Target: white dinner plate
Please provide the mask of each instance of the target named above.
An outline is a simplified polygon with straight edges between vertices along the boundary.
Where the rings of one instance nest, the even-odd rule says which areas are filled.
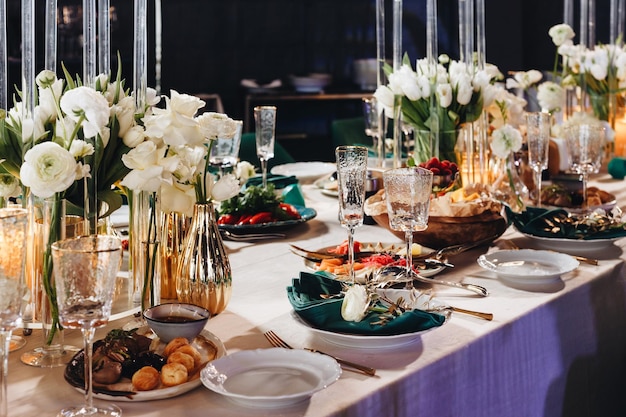
[[[94,386],[94,398],[104,400],[119,402],[137,402],[157,400],[175,397],[190,391],[201,385],[201,381],[197,374],[195,378],[185,383],[170,387],[156,389],[148,391],[133,391],[131,381],[123,377],[119,383],[109,385],[109,393],[97,392],[98,388]],[[200,334],[192,343],[205,359],[207,350],[203,346],[205,342],[202,337],[209,341],[217,347],[217,351],[216,360],[223,357],[227,354],[226,348],[220,339],[212,333],[204,329]],[[77,383],[80,381],[72,381],[67,378],[68,367],[77,366],[73,358],[67,366],[65,378],[67,382],[79,391],[84,392],[84,386]],[[146,325],[138,330],[138,334],[143,334],[149,337],[156,337]],[[156,348],[155,352],[161,354],[166,344],[161,342]],[[82,349],[74,356],[82,355]]]
[[[314,183],[315,186],[320,189],[322,194],[332,197],[337,197],[338,195],[337,180],[334,175],[328,175],[318,179]]]
[[[336,170],[336,164],[324,162],[297,162],[293,163],[290,163],[274,166],[270,172],[275,175],[294,176],[303,184],[308,183],[312,183],[317,179],[331,173]]]
[[[554,282],[560,279],[561,275],[570,272],[579,266],[579,262],[569,255],[558,252],[527,249],[520,250],[503,250],[481,255],[477,261],[480,266],[485,269],[493,272],[500,278],[517,283],[532,284],[545,284]]]
[[[319,329],[314,327],[299,317],[295,311],[292,311],[292,315],[297,322],[306,327],[318,336],[328,342],[338,346],[355,349],[374,350],[382,350],[396,348],[412,343],[421,337],[421,335],[438,327],[419,331],[395,335],[364,335],[340,333]],[[401,298],[413,309],[419,309],[432,312],[435,312],[444,316],[447,322],[451,312],[446,304],[428,294],[417,290],[389,289],[385,289],[376,291],[394,302]]]
[[[581,254],[600,251],[608,249],[618,240],[622,239],[624,236],[605,239],[578,239],[556,238],[537,236],[531,234],[523,233],[523,235],[535,241],[540,248],[575,254]]]
[[[237,404],[255,408],[276,408],[288,406],[307,400],[315,393],[327,387],[340,378],[341,369],[335,360],[329,356],[298,349],[271,348],[241,351],[209,363],[201,372],[201,381],[209,389],[226,397]]]

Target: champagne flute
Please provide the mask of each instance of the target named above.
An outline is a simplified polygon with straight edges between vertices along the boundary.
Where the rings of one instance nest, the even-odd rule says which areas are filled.
[[[368,148],[361,146],[338,146],[335,152],[336,156],[339,210],[339,220],[342,226],[348,228],[348,259],[350,278],[353,284],[355,281],[354,262],[354,234],[355,228],[363,225],[364,215],[365,187],[366,183],[367,170]]]
[[[121,410],[113,404],[94,407],[92,385],[92,346],[96,328],[106,326],[110,317],[117,273],[121,267],[122,253],[121,239],[110,235],[90,235],[58,241],[52,245],[53,264],[60,321],[66,328],[82,330],[84,345],[83,355],[85,371],[84,375],[85,385],[85,404],[61,410],[60,415],[65,417],[84,416],[121,416]]]
[[[27,288],[24,275],[24,265],[26,254],[26,245],[28,233],[28,211],[20,208],[1,208],[0,213],[0,270],[0,412],[0,417],[6,417],[8,413],[7,405],[8,401],[7,385],[8,371],[8,357],[10,349],[12,331],[20,326],[23,306],[23,301]]]
[[[385,118],[380,116],[378,109],[378,103],[376,97],[362,98],[365,127],[365,134],[372,138],[372,143],[376,156],[376,167],[383,167],[385,155],[383,135],[384,127],[380,127],[384,122]]]
[[[268,160],[274,157],[275,126],[276,124],[276,106],[255,106],[254,111],[257,155],[259,158],[261,164],[262,174],[262,182],[263,188],[267,188],[267,166]]]
[[[419,167],[406,167],[388,170],[383,173],[383,177],[388,215],[391,229],[404,232],[406,245],[406,266],[407,288],[412,288],[412,276],[417,275],[413,268],[412,257],[413,233],[425,230],[428,224],[429,209],[432,190],[433,173],[429,170]]]
[[[541,208],[542,176],[543,170],[547,169],[548,163],[548,154],[550,138],[551,122],[551,116],[549,113],[537,112],[531,112],[526,115],[527,129],[528,162],[533,171],[535,176],[536,206]]]
[[[566,138],[569,157],[569,163],[571,171],[582,175],[583,191],[583,211],[587,212],[589,208],[587,200],[587,184],[589,174],[599,172],[602,160],[605,142],[605,127],[598,125],[586,124],[572,125],[565,129]]]
[[[214,143],[211,149],[211,153],[209,159],[210,164],[218,167],[220,173],[220,177],[222,177],[225,169],[234,167],[237,163],[239,159],[239,151],[241,140],[243,121],[235,121],[237,127],[235,135],[231,138],[217,138]]]

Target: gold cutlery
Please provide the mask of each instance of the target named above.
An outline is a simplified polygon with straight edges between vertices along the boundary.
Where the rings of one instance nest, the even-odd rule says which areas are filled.
[[[224,229],[220,229],[220,233],[226,238],[230,240],[237,241],[250,241],[272,239],[281,239],[286,237],[286,235],[282,233],[243,233],[241,234],[232,232]]]
[[[350,369],[346,370],[356,371],[365,374],[369,376],[375,376],[376,372],[374,368],[369,367],[351,362],[345,360],[329,354],[322,352],[318,350],[308,348],[304,348],[304,350],[317,353],[326,355],[333,358],[341,365]],[[268,341],[272,344],[272,346],[289,349],[295,349],[287,343],[271,330],[264,333],[264,335]]]

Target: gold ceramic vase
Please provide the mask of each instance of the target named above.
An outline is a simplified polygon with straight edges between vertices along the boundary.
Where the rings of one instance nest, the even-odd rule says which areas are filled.
[[[203,204],[195,204],[191,225],[186,237],[182,256],[178,266],[176,282],[177,297],[179,301],[198,305],[208,309],[212,315],[218,314],[225,309],[230,299],[232,288],[232,272],[228,257],[217,224],[215,210],[212,203],[208,202]]]

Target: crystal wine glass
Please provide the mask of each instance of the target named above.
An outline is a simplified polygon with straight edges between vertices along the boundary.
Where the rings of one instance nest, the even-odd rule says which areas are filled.
[[[541,208],[542,176],[543,170],[547,169],[548,163],[548,154],[550,138],[551,122],[551,116],[549,113],[537,112],[531,112],[526,115],[527,129],[528,163],[533,170],[535,177],[534,181],[536,194],[536,206]]]
[[[7,409],[8,399],[7,388],[8,366],[8,357],[10,348],[12,331],[20,325],[22,312],[22,303],[27,290],[24,274],[24,265],[26,254],[26,245],[28,233],[28,210],[17,208],[1,208],[0,213],[0,270],[0,411],[0,417],[5,417],[9,414]]]
[[[383,167],[385,154],[384,144],[384,140],[381,139],[381,132],[385,129],[380,127],[382,122],[384,125],[383,118],[378,111],[378,104],[375,97],[363,98],[363,110],[365,126],[365,134],[372,138],[372,142],[376,156],[376,166]]]
[[[113,404],[94,407],[92,385],[92,348],[95,329],[106,325],[110,317],[117,273],[120,269],[122,257],[122,247],[120,238],[109,235],[90,235],[58,241],[52,245],[53,264],[60,321],[66,328],[82,330],[84,345],[84,356],[85,404],[64,409],[59,413],[65,417],[84,416],[121,416],[121,410]]]
[[[267,166],[268,160],[274,157],[275,128],[276,122],[276,106],[255,106],[254,111],[257,155],[259,158],[261,164],[262,174],[262,184],[265,189],[267,186]]]
[[[383,177],[388,215],[391,229],[404,232],[406,245],[406,266],[407,288],[412,288],[412,280],[409,278],[417,273],[413,269],[412,257],[413,233],[425,230],[428,224],[429,210],[432,187],[433,173],[429,170],[419,167],[405,167],[388,170],[383,173]]]
[[[363,224],[364,216],[365,187],[366,183],[367,170],[368,148],[361,146],[338,146],[335,152],[336,156],[339,210],[339,219],[341,224],[348,229],[348,263],[350,270],[350,277],[353,283],[355,282],[354,261],[354,230]]]
[[[237,129],[235,135],[231,138],[217,138],[212,146],[209,161],[212,166],[217,166],[220,173],[220,177],[222,177],[225,169],[234,167],[237,163],[239,159],[239,151],[241,140],[243,121],[235,121],[237,125]]]
[[[605,138],[605,128],[599,125],[586,124],[572,125],[565,129],[566,138],[569,157],[569,165],[571,171],[582,175],[583,191],[583,211],[588,211],[587,192],[587,184],[589,174],[599,172],[604,152]]]

